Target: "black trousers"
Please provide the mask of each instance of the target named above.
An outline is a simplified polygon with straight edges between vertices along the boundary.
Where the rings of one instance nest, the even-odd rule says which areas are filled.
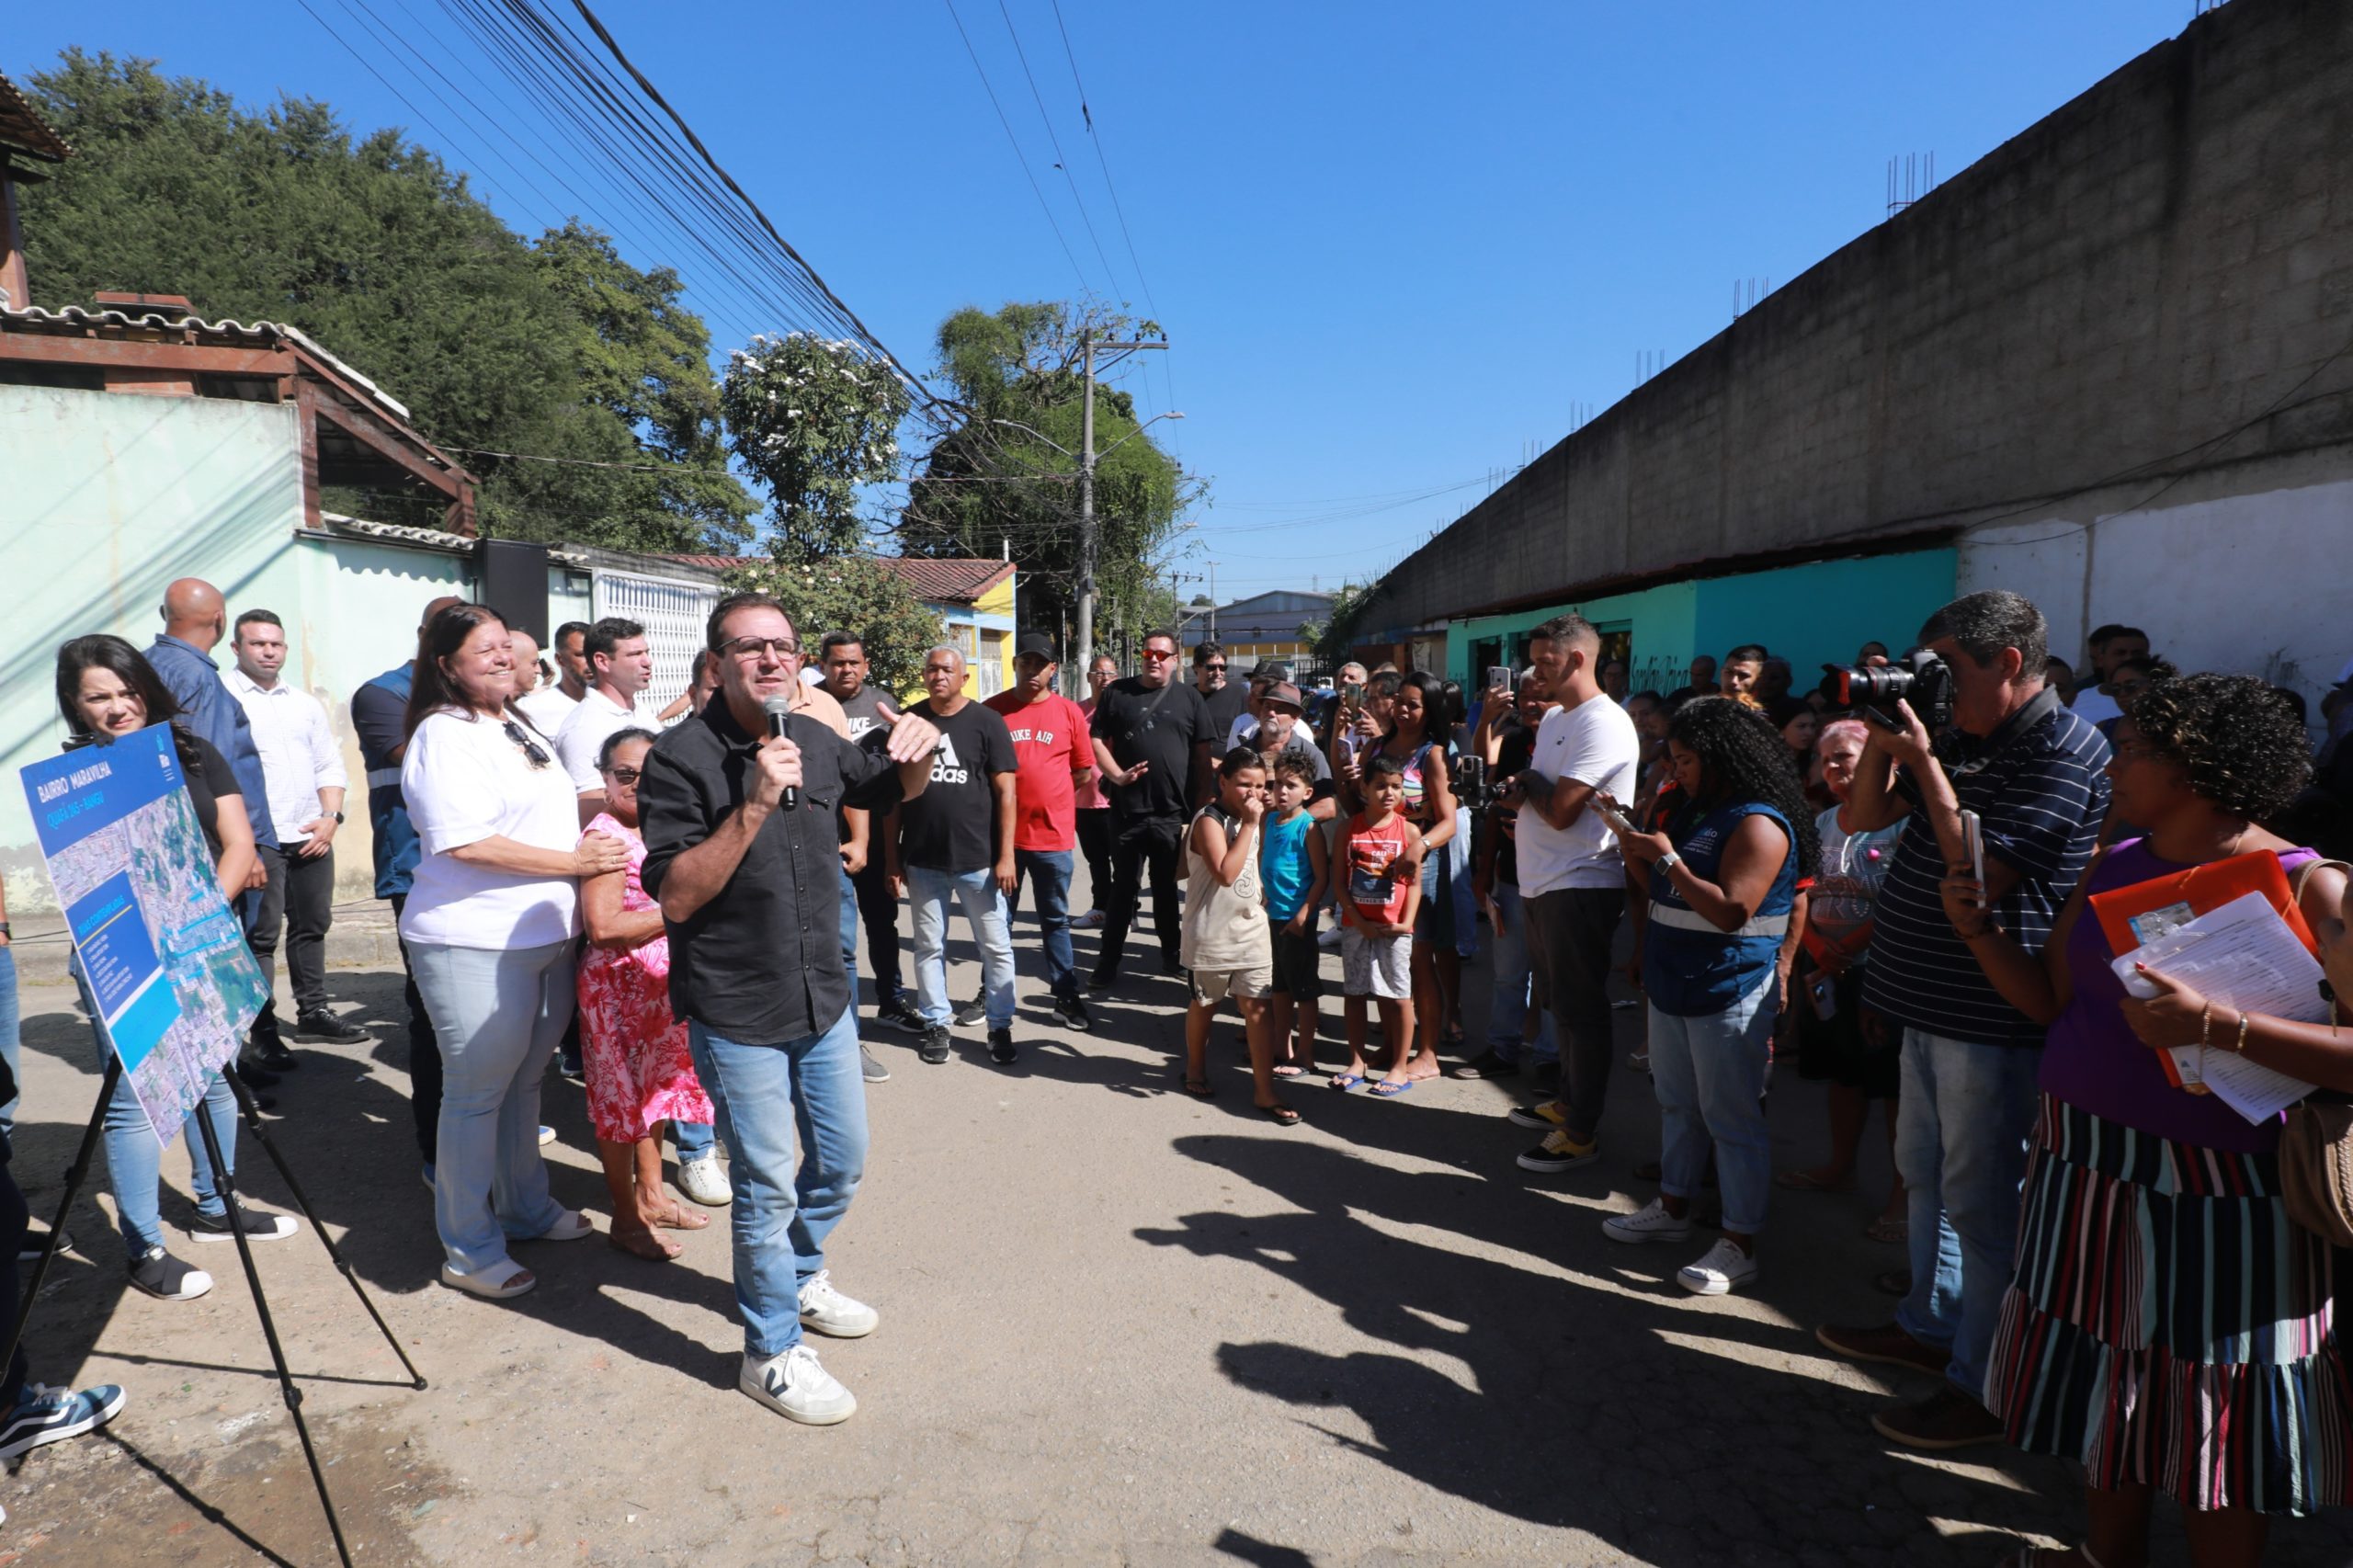
[[[256,851],[267,873],[248,930],[249,945],[271,990],[250,1030],[249,1039],[257,1046],[279,1040],[279,1025],[275,1011],[275,960],[283,933],[287,965],[299,1018],[326,1011],[324,938],[331,924],[334,879],[334,851],[307,859],[283,847],[262,846]]]
[[[417,1143],[423,1162],[429,1166],[437,1162],[438,1122],[443,1090],[443,1067],[437,1037],[413,975],[408,949],[404,939],[400,944],[404,974],[404,1001],[408,1015],[412,1110]],[[405,905],[405,895],[395,894],[390,899],[397,924]]]
[[[1522,907],[1536,995],[1554,1021],[1562,1074],[1562,1099],[1567,1108],[1567,1131],[1581,1141],[1593,1138],[1602,1119],[1614,1053],[1610,1006],[1607,990],[1616,930],[1624,911],[1626,895],[1622,889],[1560,889],[1523,898]]]
[[[1177,873],[1186,824],[1182,816],[1154,816],[1117,821],[1113,849],[1111,892],[1095,972],[1106,978],[1117,975],[1131,926],[1139,912],[1144,876],[1149,875],[1155,928],[1168,966],[1180,962],[1180,917]]]
[[[898,917],[898,902],[892,894],[881,850],[879,845],[870,846],[867,865],[852,878],[858,915],[865,930],[878,1005],[887,1003],[901,993]]]
[[[1110,808],[1077,810],[1075,815],[1077,844],[1088,871],[1090,908],[1107,910],[1113,881],[1114,831]]]

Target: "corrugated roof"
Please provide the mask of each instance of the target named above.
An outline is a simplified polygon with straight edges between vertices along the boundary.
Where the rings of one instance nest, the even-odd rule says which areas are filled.
[[[874,557],[880,564],[902,577],[918,598],[943,603],[972,604],[1017,572],[1017,563],[990,558],[938,559],[881,556]],[[758,559],[754,557],[694,554],[668,554],[662,559],[718,570],[733,569]]]
[[[0,307],[0,329],[73,336],[116,333],[154,333],[203,344],[269,345],[281,340],[294,343],[404,422],[411,418],[407,406],[295,326],[261,320],[249,324],[226,318],[211,323],[192,315],[164,310],[133,312],[113,308],[97,310],[73,305],[55,311],[29,306],[20,309]]]
[[[42,118],[24,93],[4,74],[0,72],[0,147],[49,162],[61,162],[73,154],[73,149]]]

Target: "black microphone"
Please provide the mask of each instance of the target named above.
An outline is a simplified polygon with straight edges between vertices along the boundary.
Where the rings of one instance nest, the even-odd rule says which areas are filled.
[[[787,732],[787,722],[793,708],[788,695],[779,694],[766,699],[763,706],[768,721],[768,732],[771,736],[784,736]],[[790,811],[798,808],[798,789],[788,785],[782,791],[779,802],[784,810]]]

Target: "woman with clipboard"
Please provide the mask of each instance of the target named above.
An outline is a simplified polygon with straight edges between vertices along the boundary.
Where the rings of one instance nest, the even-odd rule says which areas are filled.
[[[2018,1448],[2073,1459],[2086,1467],[2088,1529],[2084,1546],[2063,1553],[2021,1551],[2018,1564],[2138,1568],[2148,1561],[2149,1513],[2160,1489],[2181,1504],[2192,1562],[2202,1568],[2258,1562],[2271,1514],[2301,1515],[2346,1502],[2353,1473],[2353,1378],[2334,1329],[2336,1256],[2319,1237],[2290,1225],[2279,1195],[2279,1121],[2251,1125],[2217,1097],[2185,1094],[2161,1068],[2165,1049],[2206,1042],[2321,1085],[2353,1089],[2353,1031],[2237,1012],[2153,971],[2154,999],[2134,1000],[2109,967],[2117,952],[2097,910],[2103,894],[2192,881],[2236,858],[2272,857],[2294,891],[2283,914],[2341,945],[2345,873],[2258,825],[2286,807],[2309,773],[2303,730],[2260,680],[2204,674],[2152,686],[2136,699],[2114,736],[2112,810],[2148,832],[2115,846],[2077,885],[2040,960],[2028,954],[1979,907],[1977,881],[1965,869],[1941,884],[1946,912],[2007,1001],[2051,1028],[2039,1077],[2042,1098],[2027,1178],[2017,1266],[1989,1361],[1984,1400]]]

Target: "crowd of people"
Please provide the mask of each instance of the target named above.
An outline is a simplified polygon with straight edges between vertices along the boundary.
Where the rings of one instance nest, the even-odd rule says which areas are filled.
[[[2200,1564],[2256,1561],[2267,1517],[2340,1504],[2353,1466],[2353,1381],[2334,1335],[2335,1250],[2285,1217],[2279,1130],[2174,1086],[2159,1050],[2219,1045],[2329,1091],[2353,1090],[2353,1048],[2332,1025],[2236,1010],[2159,972],[2131,992],[2090,898],[2250,853],[2273,855],[2335,983],[2353,986],[2337,839],[2348,703],[2334,694],[2318,775],[2301,704],[2252,677],[2180,674],[2132,627],[2099,628],[2079,682],[2025,598],[1994,590],[1947,605],[1901,655],[1867,642],[1851,678],[1797,692],[1790,662],[1755,643],[1692,660],[1684,688],[1633,691],[1597,628],[1567,614],[1533,630],[1525,665],[1474,695],[1427,673],[1346,665],[1314,695],[1271,663],[1240,679],[1219,644],[1146,636],[1132,674],[1096,658],[1083,703],[1060,695],[1053,641],[1022,636],[1011,689],[978,701],[957,649],[930,651],[917,698],[877,690],[855,631],[807,643],[780,604],[756,593],[721,601],[686,694],[651,718],[645,630],[618,618],[557,629],[552,679],[529,637],[486,605],[428,604],[414,654],[355,696],[381,895],[395,909],[406,972],[415,1127],[449,1287],[504,1301],[537,1283],[514,1247],[597,1233],[550,1194],[540,1103],[551,1062],[581,1081],[612,1205],[609,1244],[654,1263],[729,1209],[747,1394],[798,1422],[843,1421],[856,1405],[803,1336],[870,1334],[880,1315],[833,1285],[824,1249],[864,1176],[867,1086],[891,1075],[860,1037],[859,928],[876,1023],[912,1035],[918,1062],[949,1063],[965,1026],[990,1064],[1020,1060],[1016,907],[1029,887],[1046,1011],[1082,1035],[1121,977],[1147,903],[1163,971],[1187,986],[1182,1090],[1212,1096],[1211,1024],[1229,999],[1242,1018],[1256,1109],[1279,1128],[1312,1115],[1302,1086],[1396,1098],[1444,1073],[1521,1088],[1507,1116],[1542,1136],[1517,1163],[1541,1176],[1595,1165],[1616,1069],[1614,976],[1640,995],[1661,1156],[1612,1174],[1657,1195],[1599,1225],[1608,1241],[1683,1248],[1677,1281],[1699,1296],[1756,1289],[1774,1194],[1850,1192],[1879,1101],[1895,1177],[1867,1233],[1907,1256],[1870,1282],[1897,1301],[1889,1320],[1818,1331],[1833,1353],[1928,1374],[1932,1391],[1874,1417],[1889,1441],[1932,1451],[2003,1439],[2085,1467],[2089,1539],[2057,1562],[2142,1563],[2154,1494],[2180,1500]],[[284,937],[299,1044],[367,1039],[336,1015],[321,962],[347,780],[317,700],[281,681],[284,631],[266,608],[238,616],[226,677],[211,657],[229,628],[220,594],[195,580],[172,585],[154,647],[85,636],[59,651],[58,703],[77,746],[170,721],[222,883],[267,972]],[[107,1114],[108,1171],[135,1287],[176,1301],[210,1286],[165,1245],[155,1140],[126,1091]],[[1822,1164],[1774,1173],[1767,1109],[1775,1067],[1828,1083],[1830,1147]],[[192,1240],[285,1237],[294,1221],[226,1200],[197,1161]],[[300,1062],[266,1008],[233,1069],[256,1094]],[[27,1395],[63,1428],[119,1409],[119,1390]],[[977,995],[949,995],[947,939],[961,909],[981,962]],[[1489,955],[1483,1038],[1464,1032],[1465,960]],[[1322,954],[1336,948],[1344,1009],[1327,1049]],[[233,1101],[217,1080],[199,1110],[233,1154]],[[910,911],[912,985],[903,983],[899,903]],[[1097,906],[1072,911],[1079,859]],[[1084,976],[1073,931],[1100,933]]]

